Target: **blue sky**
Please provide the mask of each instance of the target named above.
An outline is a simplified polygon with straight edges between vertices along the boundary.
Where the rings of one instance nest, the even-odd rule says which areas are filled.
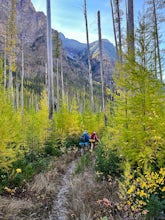
[[[52,28],[58,31],[63,33],[67,38],[78,40],[80,42],[86,43],[86,37],[84,17],[83,10],[83,0],[51,0],[51,8],[52,24]],[[110,0],[87,0],[87,14],[88,18],[89,36],[89,41],[92,42],[98,40],[97,19],[97,11],[100,10],[101,18],[102,34],[102,38],[107,38],[110,42],[114,43],[113,30],[111,13],[110,4]],[[37,11],[43,11],[46,15],[46,0],[31,0],[34,6]],[[133,2],[136,16],[138,12],[142,7],[144,0],[137,0]]]

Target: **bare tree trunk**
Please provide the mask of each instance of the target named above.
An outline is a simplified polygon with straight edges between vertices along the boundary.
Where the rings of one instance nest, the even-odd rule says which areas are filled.
[[[120,5],[119,0],[110,0],[112,14],[113,24],[114,33],[116,48],[118,56],[118,59],[121,63],[122,61],[122,43],[121,24]]]
[[[66,103],[69,108],[69,96],[68,92],[69,94],[68,89],[68,82],[66,80],[66,92],[65,90],[66,102]]]
[[[45,85],[47,93],[48,95],[48,74],[47,67],[47,63],[45,63]]]
[[[64,101],[64,86],[63,73],[63,66],[62,53],[62,49],[61,51],[60,57],[61,71],[61,79],[62,93],[62,101]]]
[[[94,110],[94,105],[93,90],[93,84],[92,75],[91,60],[90,52],[89,41],[88,26],[87,14],[86,5],[86,0],[84,0],[84,15],[85,19],[86,33],[87,44],[88,58],[88,68],[89,78],[90,90],[91,98],[90,96],[91,100],[91,109]]]
[[[23,42],[23,38],[22,41],[22,68],[21,83],[21,100],[22,114],[24,111],[24,51]]]
[[[106,116],[106,89],[104,77],[103,59],[102,50],[102,44],[101,29],[100,15],[100,11],[98,11],[98,29],[99,43],[100,59],[100,72],[101,76],[102,90],[102,106],[104,113],[104,121],[106,126],[107,117]]]
[[[10,54],[9,61],[9,77],[8,88],[10,88],[10,90],[13,86],[13,77],[11,68],[12,64],[12,57]]]
[[[86,107],[86,89],[85,84],[83,90],[84,90],[83,93],[83,110],[81,111],[85,111]]]
[[[117,39],[117,36],[115,22],[115,17],[114,13],[113,4],[112,0],[110,0],[111,10],[112,15],[113,27],[115,42],[116,49],[117,51],[117,55],[119,59],[119,51]]]
[[[160,79],[161,83],[163,81],[162,72],[161,60],[160,51],[159,43],[158,28],[157,16],[156,11],[155,0],[151,1],[153,2],[153,11],[154,19],[155,37],[156,38],[155,41],[156,39],[157,53],[158,58],[159,70]]]
[[[52,38],[51,21],[51,15],[50,0],[47,0],[47,55],[48,71],[48,95],[49,111],[49,119],[51,119],[53,118],[54,106],[54,91],[53,74],[53,64],[52,47]]]
[[[6,62],[7,58],[6,53],[6,36],[5,34],[5,38],[4,49],[4,92],[6,90],[7,84],[6,72],[7,68],[6,67],[7,63]]]
[[[17,81],[16,83],[16,107],[18,110],[19,106],[19,85]]]
[[[156,47],[157,49],[157,44],[155,38],[154,40],[154,66],[153,64],[154,68],[153,69],[155,77],[159,78],[158,77],[157,66],[157,51]]]
[[[133,59],[134,61],[135,57],[135,53],[134,38],[134,13],[133,0],[128,0],[128,15],[127,26],[128,24],[127,31],[127,38],[128,48],[128,52],[131,57],[131,59]]]
[[[9,59],[9,81],[8,88],[10,89],[12,102],[13,102],[13,107],[15,104],[14,95],[13,78],[13,72],[17,71],[16,70],[16,40],[17,36],[16,19],[16,0],[11,0],[11,7],[9,12],[9,16],[7,25],[6,34],[6,46],[7,52]]]
[[[100,61],[100,72],[101,76],[102,90],[102,107],[104,111],[105,106],[104,93],[104,77],[103,64],[102,49],[102,43],[101,32],[101,28],[100,15],[100,11],[98,11],[98,29],[99,45]]]
[[[119,0],[116,1],[117,14],[118,28],[118,33],[119,47],[119,53],[120,59],[122,62],[122,57],[121,59],[122,53],[122,42],[121,37],[122,39],[121,32],[121,24],[120,11]]]
[[[34,107],[34,95],[32,91],[29,103],[29,109]]]
[[[13,80],[12,65],[12,54],[10,54],[9,59],[9,77],[8,88],[9,88],[11,93],[11,97],[13,105],[14,107],[14,95]]]
[[[57,67],[56,80],[57,94],[57,111],[59,111],[59,60],[57,57]]]
[[[59,67],[60,53],[62,49],[61,48],[61,43],[59,35],[58,31],[57,33],[54,37],[53,39],[54,45],[54,53],[56,60],[57,67],[56,72],[56,99],[55,97],[56,101],[55,103],[56,111],[59,111],[59,107],[61,107],[59,105],[60,101],[59,103],[60,98],[60,94],[59,79]]]

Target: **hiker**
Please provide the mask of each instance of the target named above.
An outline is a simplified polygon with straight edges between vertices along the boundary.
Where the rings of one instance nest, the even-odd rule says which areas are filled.
[[[93,132],[91,135],[90,140],[90,144],[91,150],[92,152],[96,144],[96,142],[99,142],[99,139],[96,133],[97,132]]]
[[[84,150],[85,152],[88,147],[88,145],[90,138],[90,137],[86,131],[84,131],[82,136],[80,138],[79,147],[80,145],[81,155],[84,153]]]

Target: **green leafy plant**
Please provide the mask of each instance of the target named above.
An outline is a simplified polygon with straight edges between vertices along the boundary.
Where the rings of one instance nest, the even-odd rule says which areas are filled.
[[[151,195],[151,197],[150,197],[148,202],[146,206],[146,208],[148,211],[146,217],[147,220],[149,220],[153,218],[153,216],[156,220],[157,219],[161,216],[161,212],[163,215],[165,208],[165,198],[164,200],[160,200],[160,198],[156,195]]]
[[[90,155],[91,154],[87,153],[81,157],[79,162],[78,162],[77,166],[75,170],[75,173],[78,174],[84,171],[85,169],[86,168],[90,166],[91,162],[90,157]]]
[[[96,172],[101,172],[107,179],[108,175],[115,176],[119,176],[121,175],[121,171],[120,166],[121,160],[118,155],[116,151],[115,150],[107,149],[107,147],[102,145],[99,145],[96,149],[96,164],[95,166]]]
[[[146,218],[149,219],[152,217],[156,219],[162,213],[160,212],[164,212],[165,204],[165,169],[161,168],[158,172],[147,172],[143,175],[139,173],[135,173],[135,178],[132,174],[127,176],[123,185],[125,188],[125,194],[123,194],[123,189],[120,194],[120,195],[127,205],[132,211],[134,213],[136,212],[145,213]]]
[[[17,173],[14,177],[10,183],[12,185],[15,187],[16,186],[20,186],[23,180],[24,180],[24,175],[23,177],[22,173]]]

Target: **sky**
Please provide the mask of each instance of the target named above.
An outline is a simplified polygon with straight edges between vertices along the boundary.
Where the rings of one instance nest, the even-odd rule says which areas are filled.
[[[51,4],[51,20],[52,28],[64,34],[66,38],[78,40],[79,42],[86,43],[86,39],[85,22],[83,10],[83,4],[84,0],[50,0]],[[100,11],[101,21],[101,29],[103,39],[107,39],[114,44],[114,38],[112,20],[110,4],[110,0],[87,0],[87,15],[88,19],[89,37],[89,41],[92,42],[98,40],[98,33],[97,14],[98,10]],[[46,14],[46,0],[31,0],[37,12],[38,11],[42,11]],[[134,5],[135,15],[137,15],[139,10],[143,8],[142,6],[145,0],[135,0]],[[136,17],[135,20],[136,23]]]

